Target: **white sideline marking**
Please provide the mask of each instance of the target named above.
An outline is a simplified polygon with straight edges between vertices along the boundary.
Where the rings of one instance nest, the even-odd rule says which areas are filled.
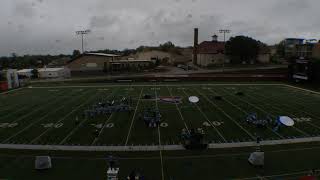
[[[187,131],[190,132],[190,131],[183,116],[177,104],[175,102],[176,109],[177,109],[182,120],[184,124]],[[167,88],[170,94],[171,98],[173,98],[171,91],[168,87],[167,85]]]
[[[280,86],[286,86],[286,84],[277,83],[263,84],[247,84],[249,83],[243,84],[236,83],[234,84],[212,84],[208,83],[210,84],[182,84],[184,85],[178,84],[169,84],[153,85],[157,87],[166,86],[170,86],[174,87],[177,86],[181,87],[182,86],[186,87],[191,86],[224,86],[228,85],[237,86]],[[144,87],[151,86],[146,84],[144,85],[123,85],[119,84],[117,85],[100,85],[88,86],[90,85],[84,86],[57,86],[54,88],[77,88],[94,87],[126,87],[130,86],[135,87]],[[32,88],[44,89],[49,88],[53,88],[49,86],[40,86],[38,87],[34,87]]]
[[[220,132],[212,123],[207,116],[196,103],[195,105],[204,118],[210,123],[213,128],[218,134],[222,139],[224,142],[228,142],[227,141],[225,138]],[[183,91],[186,96],[189,96],[185,91],[184,89]]]
[[[124,152],[129,152],[150,151],[156,151],[163,150],[167,151],[186,150],[182,145],[163,145],[160,147],[159,145],[145,146],[82,146],[60,145],[40,145],[18,144],[0,144],[0,149],[9,149],[32,150],[37,150],[68,151],[88,151],[86,152],[95,151],[106,151],[113,152],[111,151]],[[310,138],[299,138],[293,139],[271,140],[267,140],[259,143],[263,146],[283,145],[288,144],[295,144],[313,142],[320,142],[320,137],[312,137]],[[208,149],[223,149],[227,148],[248,147],[256,147],[256,142],[252,141],[250,142],[229,143],[213,144],[209,144]],[[298,149],[289,149],[285,150],[271,151],[273,152],[296,151]],[[319,149],[320,147],[316,147],[312,148],[303,148],[303,150],[308,149]]]
[[[248,115],[250,114],[246,111],[242,109],[242,108],[235,104],[225,98],[224,100],[228,102],[230,104],[238,109],[247,115]],[[274,131],[268,126],[267,128],[277,135],[278,136],[283,139],[284,139],[284,137],[278,133]],[[231,95],[231,94],[223,89],[221,90],[230,95]],[[212,90],[209,90],[212,92],[216,94],[218,94]],[[257,110],[258,109],[260,110],[258,106]],[[238,98],[237,96],[236,98]],[[256,107],[255,105],[254,107]]]
[[[262,176],[256,177],[242,178],[239,179],[238,177],[236,180],[253,180],[251,179],[256,180],[258,178],[262,179],[263,178],[268,179],[266,178],[282,177],[287,176],[298,175],[302,176],[300,175],[306,175],[311,171],[300,171],[298,172],[288,173],[280,174],[272,175]],[[297,178],[299,177],[294,177]]]
[[[21,90],[26,89],[23,87],[21,88],[19,88],[7,91],[3,92],[0,93],[0,95],[9,93]]]
[[[219,110],[226,116],[231,120],[237,125],[253,139],[255,139],[255,137],[248,131],[235,120],[229,115],[221,108],[210,100],[208,97],[196,89],[196,90],[200,95],[204,96],[207,100],[208,101],[215,107]]]
[[[296,89],[302,90],[307,92],[311,92],[319,95],[320,93],[320,92],[315,91],[302,88],[290,85],[286,84],[283,84],[284,86]]]
[[[126,146],[128,142],[130,135],[131,131],[134,121],[138,107],[141,99],[142,91],[143,93],[143,88],[142,88],[140,93],[136,107],[134,113],[133,118],[132,118],[130,126],[126,140],[125,145]]]

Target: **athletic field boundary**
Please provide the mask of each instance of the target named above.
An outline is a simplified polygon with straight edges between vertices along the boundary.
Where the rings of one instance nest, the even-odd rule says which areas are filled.
[[[92,146],[70,145],[40,145],[18,144],[0,144],[0,149],[4,149],[27,150],[39,150],[62,151],[81,151],[94,152],[98,151],[107,152],[136,152],[143,151],[141,152],[150,151],[161,151],[159,150],[168,151],[185,150],[182,144],[176,145],[162,145],[128,146]],[[308,143],[313,142],[320,142],[320,137],[310,137],[308,138],[282,139],[283,140],[269,140],[263,141],[259,144],[262,146],[283,145],[290,144]],[[208,145],[208,149],[218,149],[231,148],[252,147],[257,146],[257,143],[253,141],[249,142],[225,143],[212,143]]]

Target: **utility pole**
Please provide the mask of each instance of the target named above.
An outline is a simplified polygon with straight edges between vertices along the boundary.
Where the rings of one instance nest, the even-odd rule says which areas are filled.
[[[230,33],[231,31],[232,30],[225,29],[221,29],[220,28],[219,33],[223,33],[224,35],[224,47],[225,45],[226,39],[225,41],[226,37],[226,33]],[[223,61],[223,66],[222,70],[224,73],[225,63],[225,58]]]
[[[76,31],[76,32],[77,35],[81,35],[82,43],[82,55],[84,52],[84,35],[88,34],[92,31],[88,30],[83,30],[85,31]]]

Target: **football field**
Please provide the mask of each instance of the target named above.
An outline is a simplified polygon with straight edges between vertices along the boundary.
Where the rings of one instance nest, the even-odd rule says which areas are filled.
[[[247,84],[190,84],[158,83],[152,82],[140,84],[136,83],[128,84],[95,84],[52,86],[31,86],[0,94],[0,178],[19,179],[102,179],[106,177],[107,162],[106,155],[112,154],[120,158],[120,176],[122,180],[135,168],[144,173],[148,179],[160,180],[169,179],[252,179],[296,179],[301,176],[307,174],[310,169],[320,169],[320,160],[317,155],[320,147],[314,140],[320,137],[320,121],[319,117],[320,93],[284,84],[251,83]],[[261,137],[262,142],[292,142],[297,139],[303,140],[298,144],[279,145],[262,147],[266,154],[265,166],[262,170],[251,167],[247,162],[248,156],[255,148],[243,144],[255,141],[257,136]],[[125,98],[130,99],[131,112],[113,112],[109,114],[90,117],[84,116],[84,112],[99,102],[118,100]],[[201,151],[192,151],[170,148],[175,147],[181,147],[181,133],[183,129],[188,130],[195,129],[203,132],[210,149]],[[274,121],[278,116],[290,116],[296,124],[292,127],[283,127],[275,132],[270,124],[265,128],[258,128],[245,120],[250,113],[257,113],[260,120],[270,116]],[[53,162],[53,169],[41,173],[33,169],[34,159],[38,155],[51,155]],[[150,127],[142,120],[143,112],[147,109],[158,109],[161,115],[161,121],[159,127]],[[195,105],[188,101],[190,96],[197,96],[200,100]],[[311,140],[309,143],[301,144],[304,140]],[[182,101],[174,103],[177,98]]]
[[[201,130],[205,135],[205,139],[210,143],[232,143],[254,141],[258,135],[264,140],[273,140],[320,136],[320,122],[319,115],[320,95],[316,92],[309,91],[282,84],[188,84],[182,85],[149,83],[144,85],[128,84],[130,85],[80,86],[40,87],[30,87],[0,95],[1,100],[0,111],[0,140],[2,144],[74,145],[93,146],[140,146],[161,144],[165,145],[180,144],[180,134],[183,129],[189,130],[194,129]],[[90,118],[83,117],[84,111],[100,101],[117,99],[121,97],[130,97],[132,109],[130,112],[116,112],[106,115],[101,115]],[[246,122],[247,115],[256,112],[259,118],[270,117],[274,119],[279,116],[289,116],[295,120],[295,126],[274,131],[270,125],[265,129],[261,129],[252,124]],[[159,128],[149,128],[141,118],[143,111],[149,108],[158,109],[161,114],[161,123]],[[181,103],[171,103],[160,99],[172,97],[181,97]],[[197,104],[189,103],[188,96],[198,96],[200,100]],[[221,100],[215,98],[220,95]],[[241,91],[243,95],[236,94]],[[144,98],[147,94],[150,98]],[[98,131],[98,135],[94,132]]]

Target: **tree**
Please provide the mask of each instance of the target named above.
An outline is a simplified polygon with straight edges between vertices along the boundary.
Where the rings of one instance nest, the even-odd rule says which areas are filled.
[[[72,54],[72,58],[75,58],[81,55],[81,52],[78,50],[74,50]]]
[[[252,38],[244,36],[235,36],[237,37],[233,37],[226,43],[225,48],[226,53],[230,58],[231,62],[236,64],[244,62],[248,63],[251,61],[255,61],[257,57],[259,52],[259,48],[262,44],[262,43]]]
[[[175,45],[170,41],[167,42],[163,44],[160,44],[160,49],[164,51],[167,51],[171,49],[175,48]]]
[[[280,59],[281,58],[285,57],[285,47],[284,42],[280,42],[280,43],[276,45],[277,55],[279,55]]]
[[[33,69],[31,72],[32,74],[32,78],[38,78],[38,70],[37,69]]]

